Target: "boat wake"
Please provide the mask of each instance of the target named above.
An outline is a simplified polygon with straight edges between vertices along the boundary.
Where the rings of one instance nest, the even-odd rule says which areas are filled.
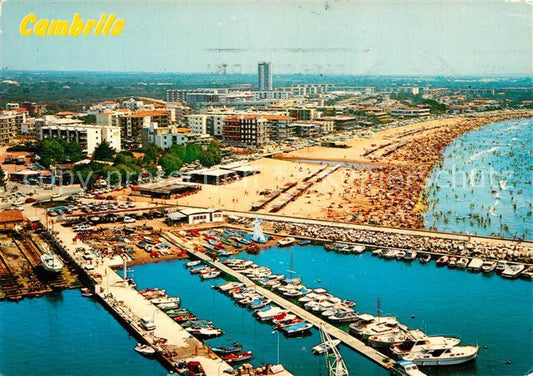
[[[470,157],[470,160],[474,160],[481,156],[485,154],[492,153],[493,153],[497,150],[500,149],[500,146],[496,146],[489,149],[478,152],[474,154]]]

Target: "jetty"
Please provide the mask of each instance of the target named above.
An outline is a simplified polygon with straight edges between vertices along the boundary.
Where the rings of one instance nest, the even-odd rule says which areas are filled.
[[[152,346],[156,352],[157,359],[170,371],[177,372],[177,363],[195,361],[200,362],[207,375],[215,375],[233,372],[233,368],[212,352],[200,341],[191,335],[183,328],[143,296],[123,278],[112,269],[122,266],[124,262],[121,256],[109,257],[94,255],[94,251],[87,245],[74,239],[76,235],[70,227],[56,226],[50,233],[52,240],[65,258],[69,258],[71,262],[86,278],[88,283],[94,290],[95,296],[117,319],[124,326],[141,342]],[[146,330],[140,325],[141,318],[149,318],[155,325],[155,330]]]
[[[204,253],[196,251],[189,246],[185,245],[181,239],[172,233],[165,233],[163,236],[170,242],[184,250],[194,257],[202,260],[206,263],[241,282],[248,288],[253,288],[256,292],[269,299],[274,303],[300,317],[313,325],[317,328],[323,328],[330,336],[339,340],[347,346],[366,357],[385,369],[389,369],[394,364],[393,360],[349,334],[314,315],[295,304],[265,288],[259,286],[248,278],[237,271],[235,271],[222,263],[213,259]]]

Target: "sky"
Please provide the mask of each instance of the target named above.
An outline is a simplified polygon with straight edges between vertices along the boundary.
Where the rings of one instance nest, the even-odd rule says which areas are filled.
[[[504,0],[481,1],[475,0],[449,1],[432,0],[420,1],[340,1],[328,0],[286,1],[248,0],[116,1],[7,0],[1,4],[0,64],[3,70],[67,70],[176,72],[191,73],[254,73],[260,60],[273,61],[274,73],[377,75],[494,75],[507,74],[532,75],[532,1]],[[127,21],[120,36],[41,37],[33,35],[24,38],[19,32],[19,25],[25,14],[34,13],[38,18],[71,20],[76,11],[83,20],[99,18],[101,13],[112,14]]]

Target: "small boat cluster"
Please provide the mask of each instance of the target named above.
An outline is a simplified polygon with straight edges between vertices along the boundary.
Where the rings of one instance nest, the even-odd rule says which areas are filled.
[[[256,243],[249,239],[250,235],[244,231],[240,231],[227,228],[221,229],[213,229],[204,233],[197,230],[182,231],[178,232],[178,235],[188,240],[194,240],[195,238],[201,242],[197,250],[203,251],[211,256],[224,257],[230,256],[242,250],[245,250],[251,253],[256,253],[260,250]]]
[[[179,297],[168,297],[165,291],[155,288],[151,288],[149,289],[141,290],[140,293],[142,295],[175,321],[183,328],[192,335],[201,340],[218,337],[224,334],[222,330],[214,326],[212,322],[206,320],[202,320],[186,309],[180,308],[181,303]]]
[[[205,280],[217,278],[220,276],[221,272],[216,268],[211,267],[205,264],[200,260],[194,260],[196,261],[191,261],[185,264],[191,274],[199,274],[201,279]]]
[[[364,252],[365,252],[366,248],[365,246],[359,245],[352,245],[345,243],[334,242],[332,243],[325,243],[324,248],[328,251],[334,251],[340,253],[349,254],[351,253],[356,254],[360,254]]]
[[[435,366],[454,365],[467,362],[476,358],[479,350],[479,346],[459,346],[460,339],[451,337],[433,336],[427,336],[423,331],[410,329],[398,321],[396,317],[378,317],[368,314],[357,314],[357,318],[349,327],[349,332],[380,351],[388,353],[396,358],[409,361],[419,366]]]

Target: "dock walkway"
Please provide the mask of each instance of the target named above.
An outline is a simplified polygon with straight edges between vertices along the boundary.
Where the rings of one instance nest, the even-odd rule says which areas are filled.
[[[248,278],[240,273],[231,269],[219,261],[215,261],[207,255],[185,246],[182,240],[172,233],[167,233],[162,236],[176,245],[179,246],[190,254],[213,266],[242,283],[247,287],[252,288],[257,292],[283,308],[290,311],[317,327],[323,326],[328,333],[342,342],[349,347],[373,361],[380,366],[388,370],[395,363],[391,359],[377,351],[373,348],[366,345],[361,341],[351,335],[310,313],[297,305],[262,287],[256,284]]]

